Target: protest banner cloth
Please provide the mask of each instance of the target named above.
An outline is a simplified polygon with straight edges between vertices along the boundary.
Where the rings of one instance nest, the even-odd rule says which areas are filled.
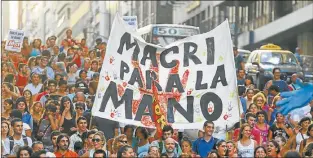
[[[8,33],[8,40],[6,41],[5,50],[17,52],[20,52],[22,47],[24,35],[24,31],[20,30],[14,30],[10,29]]]
[[[92,115],[116,121],[127,124],[152,128],[156,127],[155,122],[161,125],[170,124],[175,129],[202,129],[203,123],[207,120],[212,120],[215,124],[215,135],[225,134],[226,126],[229,128],[239,121],[239,111],[236,74],[232,44],[228,22],[227,20],[211,31],[203,34],[192,36],[163,47],[147,43],[135,32],[127,27],[121,17],[117,15],[114,20],[109,40],[105,58],[103,64],[96,96],[92,110]],[[159,117],[155,117],[156,112],[152,110],[158,109]],[[158,103],[159,107],[152,107]],[[155,86],[157,90],[153,90]]]

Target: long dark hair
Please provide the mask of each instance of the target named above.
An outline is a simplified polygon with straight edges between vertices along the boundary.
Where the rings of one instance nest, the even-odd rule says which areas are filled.
[[[25,108],[24,112],[25,112],[29,113],[28,108],[28,106],[26,100],[24,96],[17,98],[15,106],[15,109],[17,109],[17,107],[20,102],[24,102],[25,104]]]
[[[61,134],[57,137],[56,143],[57,145],[57,150],[59,150],[59,146],[58,145],[62,138],[66,137],[70,142],[70,139],[68,135],[63,133]],[[71,144],[68,144],[68,148],[69,146]]]
[[[73,104],[71,100],[68,96],[63,96],[61,99],[60,110],[60,114],[62,114],[65,108],[64,103],[67,101],[71,102],[70,103],[70,111],[72,118],[74,113],[74,108]]]
[[[8,122],[4,121],[2,121],[1,124],[3,123],[7,124],[8,128],[8,131],[7,136],[9,136],[10,132],[10,126]]]
[[[31,148],[28,146],[22,146],[24,147],[20,147],[18,151],[16,156],[18,157],[16,158],[20,158],[20,153],[23,149],[24,150],[28,151],[29,155],[30,156],[31,156],[33,152],[32,153],[32,148]]]

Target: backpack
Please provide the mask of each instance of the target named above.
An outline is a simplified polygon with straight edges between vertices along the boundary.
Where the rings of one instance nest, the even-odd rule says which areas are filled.
[[[12,151],[14,144],[14,140],[12,136],[7,137],[9,138],[10,146],[10,153]],[[27,136],[23,135],[22,134],[22,138],[24,142],[24,146],[28,146]]]
[[[199,155],[200,154],[199,149],[199,147],[198,147],[200,143],[200,139],[202,138],[198,138],[195,142],[195,152]],[[218,143],[218,139],[214,137],[213,138],[214,144],[213,147],[214,150],[214,146],[215,148],[217,141]]]
[[[163,141],[159,141],[161,142],[158,142],[160,150],[161,153],[163,150]],[[175,142],[176,153],[177,152],[178,154],[178,147],[179,149],[178,143]]]

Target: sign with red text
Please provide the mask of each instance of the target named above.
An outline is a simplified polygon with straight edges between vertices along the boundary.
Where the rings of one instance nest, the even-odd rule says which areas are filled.
[[[117,15],[115,18],[109,39],[105,56],[100,75],[100,79],[95,100],[92,110],[92,115],[132,125],[155,128],[157,124],[162,126],[166,124],[172,125],[174,129],[202,129],[203,123],[207,120],[215,122],[215,133],[225,133],[226,126],[229,128],[239,121],[239,115],[236,72],[231,37],[228,22],[227,20],[213,30],[206,33],[188,37],[163,47],[147,43],[134,32],[127,27],[122,18]]]
[[[10,29],[8,34],[8,38],[6,42],[5,49],[5,50],[17,52],[20,52],[22,47],[24,35],[24,31],[20,30],[14,30]]]

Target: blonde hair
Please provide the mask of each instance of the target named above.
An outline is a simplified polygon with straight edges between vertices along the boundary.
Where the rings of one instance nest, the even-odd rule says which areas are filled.
[[[253,103],[257,104],[255,103],[258,103],[256,101],[258,97],[262,97],[263,101],[263,105],[264,104],[266,103],[266,99],[265,95],[261,92],[259,92],[252,97]]]
[[[124,134],[122,134],[114,138],[112,145],[112,149],[114,153],[117,153],[117,151],[120,150],[118,149],[124,145],[120,143],[120,140],[125,139],[127,139],[127,136]]]
[[[106,139],[104,133],[101,131],[97,131],[94,135],[94,136],[97,135],[101,138],[104,143],[103,146],[103,148],[101,149],[106,150]]]
[[[33,117],[34,113],[36,113],[34,110],[35,105],[37,104],[41,104],[41,110],[39,114],[40,116],[44,116],[43,115],[45,111],[45,110],[42,105],[41,102],[37,101],[38,102],[34,102],[30,109],[30,113]]]

